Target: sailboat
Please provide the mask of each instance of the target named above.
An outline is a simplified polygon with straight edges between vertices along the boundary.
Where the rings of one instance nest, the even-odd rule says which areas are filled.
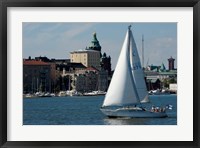
[[[131,26],[129,26],[126,35],[116,67],[110,84],[102,106],[100,110],[106,115],[109,117],[128,117],[135,118],[158,117],[167,117],[167,115],[165,111],[165,108],[159,108],[161,109],[156,111],[152,109],[147,110],[147,109],[143,107],[143,104],[149,102],[149,98],[144,78],[144,73],[141,64],[135,41],[131,30]]]

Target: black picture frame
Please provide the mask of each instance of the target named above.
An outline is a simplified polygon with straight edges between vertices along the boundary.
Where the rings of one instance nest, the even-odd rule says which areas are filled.
[[[199,81],[200,67],[199,69],[200,56],[199,52],[200,48],[200,0],[114,0],[75,0],[13,0],[1,0],[0,3],[0,67],[0,146],[8,148],[11,147],[61,147],[72,147],[76,148],[81,147],[171,147],[182,147],[191,148],[200,147],[200,134],[199,129],[200,119],[199,94]],[[60,142],[52,141],[7,141],[7,92],[8,94],[7,86],[7,56],[7,7],[193,7],[193,65],[193,97],[194,95],[193,104],[193,120],[193,141],[161,141],[157,142],[153,141],[152,142],[142,141],[132,141],[124,142],[120,141],[116,142],[108,141],[107,142],[101,141],[87,141],[83,142],[79,141],[64,141]]]

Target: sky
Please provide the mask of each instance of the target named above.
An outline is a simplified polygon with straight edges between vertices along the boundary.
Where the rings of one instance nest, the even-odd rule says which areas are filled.
[[[80,49],[84,49],[90,46],[90,43],[93,37],[93,33],[96,32],[99,42],[102,48],[101,52],[111,56],[112,69],[114,69],[116,65],[125,37],[128,27],[131,24],[133,34],[137,47],[141,59],[142,61],[142,34],[144,37],[144,66],[149,65],[154,65],[159,66],[163,63],[168,70],[168,59],[172,56],[175,60],[175,69],[177,66],[177,23],[96,23],[69,23],[61,22],[57,23],[23,22],[23,58],[27,58],[30,56],[33,58],[40,56],[45,56],[49,58],[64,59],[70,59],[70,52]]]

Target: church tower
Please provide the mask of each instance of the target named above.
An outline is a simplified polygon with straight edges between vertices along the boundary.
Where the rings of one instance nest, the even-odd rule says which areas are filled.
[[[174,63],[175,59],[173,59],[172,57],[168,59],[169,66],[169,70],[174,70]]]
[[[90,47],[87,49],[91,50],[95,50],[101,52],[101,47],[97,38],[96,31],[93,35],[93,39],[92,39]]]

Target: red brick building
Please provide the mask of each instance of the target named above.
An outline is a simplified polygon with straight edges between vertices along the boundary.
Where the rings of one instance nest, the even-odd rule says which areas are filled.
[[[51,80],[52,82],[51,76],[54,77],[53,73],[52,75],[51,73],[51,69],[55,68],[50,64],[45,62],[34,60],[23,60],[23,89],[24,93],[34,93],[39,91],[46,92],[50,92],[51,90]]]

